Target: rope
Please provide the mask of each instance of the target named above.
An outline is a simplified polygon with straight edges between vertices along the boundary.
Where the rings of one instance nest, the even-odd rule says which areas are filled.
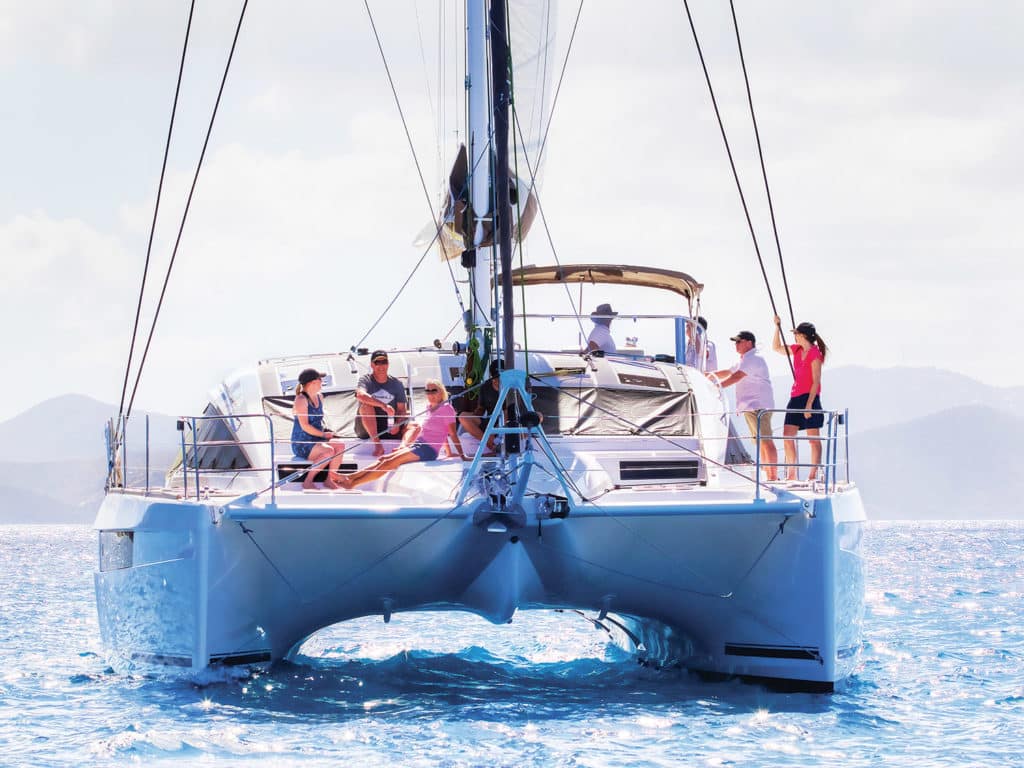
[[[561,268],[560,260],[547,221],[543,206],[540,201],[540,197],[536,187],[536,178],[528,154],[524,146],[523,151],[524,157],[531,180],[530,191],[534,196],[542,224],[557,267]],[[574,315],[576,315],[578,327],[582,336],[586,337],[580,316],[580,310],[572,296],[568,283],[563,281],[563,286],[565,290]],[[522,141],[523,137],[518,119],[514,111],[513,113],[514,123]],[[582,294],[582,282],[580,288]]]
[[[742,187],[713,87],[690,9],[688,0],[682,0],[689,24],[720,131],[729,163],[740,199],[744,214],[764,281],[773,313],[777,316],[778,312],[763,259],[760,250],[749,209]],[[791,372],[795,376],[795,371],[789,350],[788,345],[784,345]]]
[[[580,1],[575,18],[559,78],[552,102],[552,106],[538,153],[537,161],[539,167],[547,141],[548,135],[560,93],[567,66],[575,38],[582,11],[583,4],[583,0]]]
[[[148,353],[151,344],[181,240],[183,232],[211,135],[232,61],[248,2],[244,0],[232,42],[203,144],[177,234],[146,343],[140,363],[126,414],[126,420],[130,415]]]
[[[396,88],[369,5],[368,0],[363,0],[382,61],[402,124],[412,157],[431,216],[431,220],[437,222],[438,218],[435,212],[418,157],[413,143],[407,121],[404,114]],[[462,299],[455,276],[450,263],[446,260],[458,302],[464,311]],[[435,237],[431,244],[438,238],[436,233]]]
[[[185,37],[183,45],[169,124],[153,214],[147,245],[146,254],[133,328],[120,399],[118,415],[124,415],[124,405],[136,341],[155,232],[169,152],[182,80],[195,4],[195,0],[192,0],[188,17]]]
[[[560,94],[582,12],[583,0],[580,0],[556,87],[537,158],[537,168],[539,168]],[[518,115],[513,101],[512,106],[513,123],[519,140],[530,177],[530,186],[529,193],[534,195],[543,226],[557,266],[561,266],[536,186],[536,174],[530,160]],[[577,319],[581,335],[586,336],[579,316],[580,312],[574,301],[568,285],[563,283],[571,306]],[[522,286],[524,298],[524,315],[525,313],[525,286]],[[521,265],[522,267],[522,252],[520,252]],[[524,320],[524,337],[525,335],[525,318]]]
[[[435,232],[435,234],[416,263],[412,270],[393,297],[378,317],[357,343],[351,346],[351,350],[354,351],[360,347],[386,315],[404,291],[416,273],[440,235],[441,229],[440,225]]]
[[[796,326],[796,322],[782,254],[780,241],[771,193],[767,175],[760,135],[752,98],[752,94],[743,51],[734,4],[733,0],[730,0],[730,5],[741,66],[744,78],[749,108],[757,146],[760,164],[778,257],[791,322]]]
[[[294,593],[301,603],[306,603],[301,594],[291,583],[256,540],[253,535],[253,531],[245,526],[243,522],[237,521],[241,529],[263,556],[271,567],[288,587]]]

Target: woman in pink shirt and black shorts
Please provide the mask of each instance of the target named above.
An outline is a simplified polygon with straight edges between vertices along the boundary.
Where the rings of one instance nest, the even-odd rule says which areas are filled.
[[[821,385],[821,370],[827,354],[827,347],[811,322],[801,322],[793,331],[795,343],[789,349],[792,356],[794,371],[794,381],[785,419],[783,432],[785,461],[787,465],[787,480],[798,480],[797,454],[795,437],[798,431],[806,431],[809,437],[817,438],[825,421],[820,399]],[[807,480],[816,479],[822,451],[820,440],[811,440],[811,466]],[[781,319],[776,315],[775,320],[776,329],[772,348],[783,355],[787,353],[781,339]]]

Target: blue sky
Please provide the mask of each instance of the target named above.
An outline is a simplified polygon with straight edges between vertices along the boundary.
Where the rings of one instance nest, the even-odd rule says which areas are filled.
[[[1024,385],[1024,371],[1013,352],[1024,284],[1020,127],[1024,122],[1024,80],[1017,39],[1024,8],[1001,2],[851,2],[736,2],[796,312],[816,323],[835,351],[831,364],[938,366],[997,383]],[[410,243],[430,217],[362,3],[253,3],[250,7],[139,395],[139,405],[169,412],[196,411],[208,387],[229,371],[272,355],[341,350],[360,338],[421,255]],[[75,391],[115,402],[120,390],[187,10],[185,2],[0,2],[0,168],[0,250],[8,276],[0,288],[0,316],[8,361],[1,419],[49,396]],[[743,327],[767,337],[771,313],[680,4],[589,1],[585,6],[552,127],[540,193],[559,260],[641,263],[687,271],[706,284],[704,311],[728,362],[728,336]],[[440,157],[452,157],[454,136],[438,137],[437,113],[458,102],[457,86],[442,104],[437,94],[438,5],[411,2],[370,3],[431,191],[440,186]],[[236,3],[199,3],[152,268],[161,279],[235,22]],[[726,7],[710,0],[694,0],[694,11],[775,288],[781,291]],[[446,333],[459,314],[447,270],[431,255],[368,345],[426,344]],[[673,308],[670,303],[590,290],[585,307],[609,300],[622,312]],[[555,258],[542,232],[533,233],[525,260],[548,264]],[[578,4],[562,1],[559,16],[559,59]]]

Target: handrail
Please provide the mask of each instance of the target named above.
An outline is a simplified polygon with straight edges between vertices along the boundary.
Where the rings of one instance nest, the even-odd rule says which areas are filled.
[[[673,322],[674,345],[672,349],[676,362],[689,365],[703,372],[708,372],[703,355],[698,352],[706,349],[711,342],[704,327],[700,325],[697,318],[677,313],[661,314],[631,313],[619,313],[613,316],[617,321],[632,320],[669,320]],[[513,316],[517,319],[541,319],[553,322],[557,320],[572,320],[578,323],[582,319],[593,318],[594,314],[556,313],[517,313]],[[632,357],[634,350],[639,357],[640,349],[626,346],[618,349],[615,354]],[[658,355],[644,354],[641,356],[655,359]],[[691,354],[703,359],[697,360],[690,360]],[[588,350],[582,349],[580,354],[588,354]]]
[[[272,504],[276,504],[276,492],[278,487],[328,462],[330,458],[301,467],[284,478],[278,478],[276,443],[289,441],[275,439],[273,415],[264,413],[184,416],[176,420],[180,433],[182,496],[188,499],[192,494],[197,501],[203,499],[202,477],[268,472],[270,483],[252,496],[270,491]],[[762,462],[759,447],[761,439],[777,439],[774,433],[770,438],[762,434],[760,416],[764,413],[805,413],[804,409],[759,409],[757,415],[754,456],[755,470],[753,479],[756,501],[762,498],[761,470],[770,467],[781,469],[820,467],[824,476],[821,480],[825,494],[830,494],[837,489],[840,462],[844,465],[846,483],[850,483],[848,409],[811,411],[826,416],[826,428],[820,436],[796,435],[785,439],[799,442],[824,441],[822,460],[820,464],[778,461],[771,463]],[[267,445],[269,449],[269,466],[215,469],[200,467],[199,448],[209,447]],[[267,423],[269,440],[198,440],[199,427],[202,422],[235,420],[262,419]],[[125,423],[121,428],[121,465],[107,471],[114,473],[120,472],[122,488],[128,488],[128,467],[126,457],[127,431]],[[673,436],[674,440],[689,437],[703,445],[734,439],[747,439],[744,435],[705,436],[695,434],[688,436]],[[150,426],[147,415],[146,428],[144,495],[150,495]],[[529,433],[533,430],[490,423],[491,430],[493,434]],[[737,417],[744,412],[738,411],[695,412],[691,416]],[[573,435],[543,435],[545,444],[549,438],[574,437]],[[655,439],[664,439],[674,444],[668,437],[651,434],[646,436]],[[185,423],[190,425],[191,435],[185,436]],[[706,453],[701,449],[697,454],[704,459]],[[502,409],[495,409],[490,422]],[[189,448],[194,452],[189,463]],[[650,451],[648,442],[642,450]],[[838,442],[843,439],[842,453]],[[616,439],[623,435],[610,435]]]
[[[826,495],[836,490],[837,484],[838,449],[839,427],[843,427],[844,448],[845,482],[850,483],[849,464],[849,451],[848,408],[841,412],[837,410],[813,409],[809,413],[825,415],[827,423],[826,434],[822,436],[798,435],[780,438],[797,442],[825,442],[823,460],[820,464],[795,462],[791,463],[786,462],[762,463],[759,448],[761,439],[775,439],[773,435],[762,438],[760,417],[764,413],[802,414],[809,412],[805,409],[758,409],[756,413],[755,458],[756,498],[760,498],[761,482],[760,484],[761,467],[786,468],[821,467],[824,474],[823,484]]]
[[[265,420],[268,427],[269,441],[231,441],[227,444],[236,445],[269,443],[270,455],[270,473],[272,482],[275,463],[275,444],[273,419],[270,414],[262,413],[248,414],[208,415],[183,417],[177,421],[179,429],[182,433],[182,474],[184,482],[183,496],[188,498],[188,468],[184,465],[187,457],[185,436],[183,426],[186,419],[191,423],[191,445],[193,452],[193,460],[196,482],[196,500],[200,500],[200,493],[199,480],[200,476],[199,455],[199,448],[210,444],[221,445],[228,441],[198,441],[196,422],[223,420],[257,418]],[[276,493],[272,487],[272,503],[276,503]]]

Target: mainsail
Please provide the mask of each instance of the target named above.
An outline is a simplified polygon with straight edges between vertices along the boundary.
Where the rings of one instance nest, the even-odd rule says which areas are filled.
[[[523,240],[538,212],[534,189],[543,153],[543,144],[550,117],[550,95],[554,56],[556,4],[553,0],[515,0],[508,4],[513,97],[509,143],[512,148],[509,171],[514,239]],[[490,160],[489,153],[469,159],[466,146],[460,143],[448,178],[439,221],[424,228],[413,243],[420,248],[429,245],[436,232],[442,259],[449,260],[458,257],[469,248],[493,246],[493,210],[474,211],[469,192],[470,173],[487,172]],[[482,241],[472,242],[477,222],[482,222]]]

